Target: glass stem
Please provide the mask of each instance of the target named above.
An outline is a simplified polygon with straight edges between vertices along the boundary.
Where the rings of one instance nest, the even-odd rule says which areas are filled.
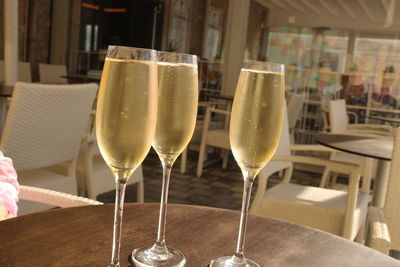
[[[234,255],[234,258],[239,261],[245,261],[244,254],[244,249],[245,235],[247,224],[248,214],[251,195],[253,183],[256,173],[249,172],[244,170],[243,174],[244,178],[244,183],[242,203],[241,214],[240,219],[240,223],[236,251]]]
[[[159,217],[158,232],[157,236],[156,245],[159,248],[163,249],[166,254],[167,252],[165,241],[166,217],[167,213],[167,208],[168,196],[170,177],[172,166],[174,161],[169,159],[163,158],[161,158],[161,159],[163,170],[162,188],[160,206]]]
[[[114,214],[113,236],[112,255],[111,262],[109,267],[119,267],[120,244],[121,238],[122,221],[123,211],[124,199],[126,184],[126,177],[122,177],[124,174],[118,172],[116,179],[116,194]]]

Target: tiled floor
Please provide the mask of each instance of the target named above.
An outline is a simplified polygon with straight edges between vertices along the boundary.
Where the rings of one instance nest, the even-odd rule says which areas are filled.
[[[188,159],[188,166],[186,175],[179,172],[180,158],[176,162],[172,172],[171,177],[169,196],[169,202],[174,203],[200,205],[238,210],[241,206],[242,190],[243,184],[240,169],[231,155],[227,170],[221,170],[221,162],[214,163],[204,168],[202,178],[198,178],[194,175],[196,171],[198,152],[190,152]],[[152,150],[143,163],[143,167],[145,186],[145,202],[159,202],[160,198],[162,175],[161,165],[156,153]],[[295,171],[293,178],[293,182],[302,184],[319,185],[319,176],[314,174],[299,171]],[[126,198],[126,202],[132,202],[136,201],[136,194],[135,185],[131,185],[127,187]],[[97,197],[101,202],[114,202],[114,192],[109,192]],[[268,187],[280,182],[280,178],[274,176],[268,180]],[[253,197],[256,190],[257,184],[257,179],[253,188]]]

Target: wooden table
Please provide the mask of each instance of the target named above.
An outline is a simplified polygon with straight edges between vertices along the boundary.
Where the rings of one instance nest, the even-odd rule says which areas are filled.
[[[370,137],[354,136],[342,134],[321,134],[316,136],[316,142],[325,146],[345,152],[358,155],[377,159],[378,161],[377,175],[375,183],[373,202],[374,206],[383,207],[388,180],[388,174],[390,167],[389,163],[391,159],[393,147],[393,137],[382,137],[376,138]]]
[[[77,74],[71,74],[67,75],[64,75],[60,77],[68,79],[68,83],[72,83],[70,84],[77,83],[91,83],[89,82],[99,83],[101,79],[101,77],[90,76]]]
[[[112,232],[113,204],[53,210],[15,218],[0,222],[0,266],[106,266],[110,261]],[[257,216],[250,216],[246,238],[246,256],[265,266],[400,266],[399,262],[385,255],[363,246],[333,235],[294,224]],[[235,249],[240,212],[206,207],[179,205],[168,205],[167,240],[168,245],[180,249],[188,258],[187,266],[204,267],[215,257],[232,254]],[[158,215],[158,204],[131,204],[125,206],[123,225],[121,256],[121,266],[129,266],[128,258],[133,248],[151,244],[155,241]]]

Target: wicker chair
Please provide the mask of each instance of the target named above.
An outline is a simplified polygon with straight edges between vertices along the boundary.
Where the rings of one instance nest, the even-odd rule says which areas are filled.
[[[85,132],[89,118],[91,109],[97,90],[97,84],[65,85],[52,85],[34,84],[18,82],[16,84],[5,126],[3,132],[0,146],[5,156],[11,157],[17,171],[20,184],[38,187],[77,195],[77,184],[75,176],[75,164],[81,142]],[[21,211],[32,212],[45,209],[50,207],[37,204],[27,204],[22,202],[19,206]]]
[[[333,100],[328,102],[329,110],[330,132],[337,134],[342,134],[360,136],[365,136],[377,138],[384,136],[393,136],[393,127],[386,125],[360,124],[349,124],[346,109],[346,101],[342,99],[340,100]],[[370,188],[371,180],[374,176],[376,171],[376,161],[371,158],[353,155],[348,153],[340,152],[333,152],[330,159],[343,162],[348,162],[360,165],[361,167],[362,183],[363,188],[366,190]],[[323,177],[321,180],[321,186],[329,187],[332,183],[333,187],[337,186],[336,181],[337,174],[342,172],[340,169],[334,169],[327,167],[324,172]],[[331,175],[333,175],[333,180],[329,179]]]
[[[46,189],[28,186],[21,185],[19,193],[19,199],[22,200],[28,201],[50,205],[62,208],[90,205],[101,205],[104,203],[97,201],[86,198],[80,197],[73,195],[55,191]],[[23,212],[18,212],[18,215],[25,215],[21,213]]]
[[[42,64],[41,64],[39,64],[39,71],[40,81],[41,83],[54,84],[66,84],[68,83],[66,78],[62,78],[61,76],[66,76],[67,74],[67,69],[65,65]]]
[[[396,131],[396,132],[392,156],[386,195],[384,206],[382,209],[377,207],[370,207],[368,212],[370,235],[369,246],[388,255],[389,250],[400,250],[400,211],[399,207],[400,203],[400,192],[399,194],[400,186],[400,127]]]
[[[364,224],[367,212],[368,200],[368,194],[364,193],[358,194],[358,187],[360,178],[358,165],[349,164],[320,159],[301,156],[292,156],[290,152],[290,142],[288,125],[286,117],[283,126],[282,134],[278,150],[270,163],[260,172],[257,191],[250,212],[253,214],[271,217],[285,220],[305,225],[316,228],[353,240]],[[268,177],[273,173],[280,170],[279,166],[275,162],[297,163],[340,168],[350,176],[348,192],[317,187],[293,184],[289,183],[291,178],[292,172],[290,168],[286,168],[282,183],[280,183],[270,189],[266,190],[267,182]],[[324,151],[331,151],[319,146],[303,145],[296,145],[295,150]]]

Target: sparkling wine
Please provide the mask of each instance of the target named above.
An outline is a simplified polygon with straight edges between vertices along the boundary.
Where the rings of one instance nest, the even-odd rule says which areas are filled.
[[[130,60],[106,59],[104,67],[99,91],[97,108],[96,121],[97,140],[104,159],[113,171],[124,170],[128,170],[132,172],[141,164],[148,152],[152,143],[155,131],[155,121],[157,117],[157,64],[153,62]]]
[[[158,63],[158,77],[159,83],[158,90],[158,110],[156,132],[153,144],[154,148],[158,154],[166,156],[178,156],[185,148],[189,142],[193,134],[195,126],[196,120],[198,96],[198,87],[197,66],[186,64],[163,63]]]
[[[281,126],[283,118],[284,96],[285,89],[284,82],[285,78],[283,73],[276,73],[264,71],[242,69],[240,74],[235,97],[232,109],[232,114],[230,124],[230,142],[234,156],[236,160],[241,168],[256,169],[261,169],[271,159],[277,148],[281,133]]]

